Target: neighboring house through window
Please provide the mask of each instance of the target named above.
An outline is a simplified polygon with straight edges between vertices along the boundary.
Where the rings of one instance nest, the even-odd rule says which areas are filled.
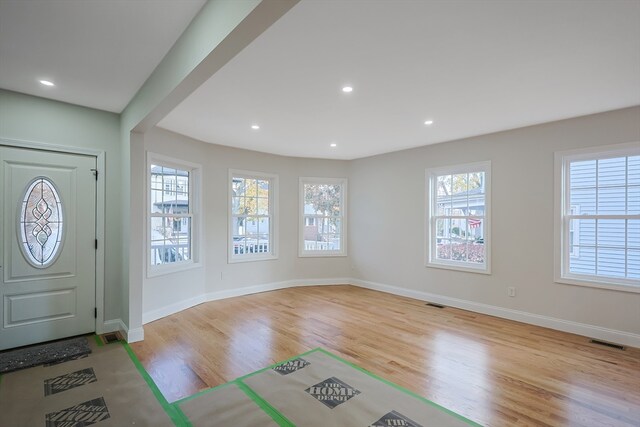
[[[556,282],[620,289],[640,292],[640,145],[636,144],[591,148],[556,154],[557,183],[556,242]]]
[[[426,173],[426,184],[428,189],[426,259],[426,266],[484,273],[490,273],[489,252],[490,237],[489,233],[490,227],[490,161],[456,166],[428,169]]]
[[[322,256],[346,256],[346,205],[347,179],[325,178],[300,178],[300,209],[299,256],[305,257]]]
[[[276,215],[278,179],[276,175],[257,172],[231,170],[229,175],[230,185],[230,204],[229,253],[229,262],[235,262],[265,260],[277,258],[277,220]]]
[[[194,264],[194,232],[196,228],[194,218],[196,204],[194,200],[195,195],[196,177],[200,166],[175,161],[149,153],[149,208],[148,249],[149,273],[155,274],[167,271],[172,271],[176,268]]]

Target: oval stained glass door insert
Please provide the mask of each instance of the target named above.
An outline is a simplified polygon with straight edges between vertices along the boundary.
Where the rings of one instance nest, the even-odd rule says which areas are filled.
[[[64,221],[63,214],[63,208],[61,200],[53,182],[44,177],[38,177],[28,186],[22,199],[19,217],[19,226],[22,251],[30,265],[39,268],[46,268],[54,262],[59,254],[62,246]]]

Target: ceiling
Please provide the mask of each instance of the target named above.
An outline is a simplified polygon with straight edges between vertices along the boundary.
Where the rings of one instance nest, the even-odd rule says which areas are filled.
[[[204,0],[0,0],[0,88],[118,113],[122,111],[204,4]],[[38,83],[41,78],[55,83],[55,87],[45,87]]]
[[[161,127],[208,142],[291,156],[351,159],[626,107],[640,104],[640,1],[409,1],[395,0],[361,1],[302,0],[184,101],[159,123]],[[347,84],[354,86],[353,93],[345,94],[340,89]],[[430,127],[423,123],[428,119],[435,121]],[[252,124],[260,125],[260,130],[251,129]]]
[[[539,1],[324,0],[302,0],[165,117],[158,126],[207,142],[291,156],[351,159],[626,107],[640,104],[640,1]],[[120,113],[200,9],[206,0],[0,0],[0,88]],[[41,79],[50,79],[57,85],[48,89],[37,82]],[[341,88],[348,84],[355,90],[343,94]]]

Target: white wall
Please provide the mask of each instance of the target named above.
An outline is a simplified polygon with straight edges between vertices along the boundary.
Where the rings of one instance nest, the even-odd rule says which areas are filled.
[[[350,258],[354,268],[354,277],[369,283],[393,286],[418,293],[427,293],[457,300],[446,300],[457,304],[503,315],[511,310],[635,334],[637,340],[640,333],[640,294],[559,284],[553,282],[554,216],[554,152],[584,147],[640,141],[640,107],[636,107],[434,145],[357,160],[350,163]],[[424,266],[425,194],[425,168],[485,161],[492,161],[492,275],[487,275],[430,268]],[[507,297],[506,286],[516,286],[517,297]]]
[[[88,148],[106,152],[106,178],[106,229],[105,244],[104,320],[119,320],[121,316],[121,275],[120,258],[122,218],[120,214],[120,177],[121,173],[119,127],[119,116],[115,114],[8,91],[0,90],[0,138],[35,142],[75,148]]]
[[[158,154],[202,165],[203,198],[202,203],[202,267],[161,276],[148,278],[145,273],[143,281],[143,321],[149,321],[160,316],[203,301],[208,298],[232,295],[241,288],[301,280],[313,283],[315,279],[344,278],[350,275],[350,265],[346,257],[298,258],[298,188],[300,176],[314,176],[340,178],[346,177],[348,172],[348,162],[285,157],[209,144],[157,128],[144,134],[144,150]],[[279,259],[262,261],[227,264],[228,196],[228,169],[238,169],[271,173],[279,175]],[[132,200],[143,200],[145,190],[144,177],[139,173],[132,177]],[[137,150],[131,157],[135,170],[146,170],[144,153]]]

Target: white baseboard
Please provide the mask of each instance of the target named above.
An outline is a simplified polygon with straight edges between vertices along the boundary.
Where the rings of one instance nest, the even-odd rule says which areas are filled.
[[[206,301],[212,301],[234,297],[287,288],[311,286],[330,285],[351,284],[352,279],[346,278],[337,278],[333,279],[299,279],[279,282],[275,282],[228,290],[219,291],[206,294]]]
[[[425,292],[406,289],[379,283],[355,279],[351,279],[351,284],[360,287],[431,302],[516,321],[571,333],[614,343],[640,348],[640,335],[628,332],[615,330],[587,324],[571,321],[505,308]]]
[[[103,322],[103,325],[100,331],[97,331],[98,334],[110,333],[112,332],[121,331],[125,329],[125,326],[121,319],[115,319],[113,320],[108,320]]]
[[[129,343],[140,341],[144,340],[144,331],[142,327],[137,328],[130,330],[121,319],[114,319],[103,322],[102,330],[103,331],[99,333],[107,333],[119,331],[122,335],[125,340]]]
[[[287,288],[307,286],[330,285],[351,284],[352,279],[346,278],[335,278],[333,279],[300,279],[263,284],[213,292],[191,298],[168,305],[143,313],[142,319],[142,323],[145,324],[176,313],[202,303],[212,301],[241,296],[263,292]]]
[[[131,343],[136,342],[145,340],[144,339],[144,331],[143,327],[140,327],[124,331],[126,342]]]
[[[142,318],[142,323],[145,324],[159,319],[181,311],[192,307],[207,301],[204,294],[199,296],[180,301],[160,308],[143,313]]]

